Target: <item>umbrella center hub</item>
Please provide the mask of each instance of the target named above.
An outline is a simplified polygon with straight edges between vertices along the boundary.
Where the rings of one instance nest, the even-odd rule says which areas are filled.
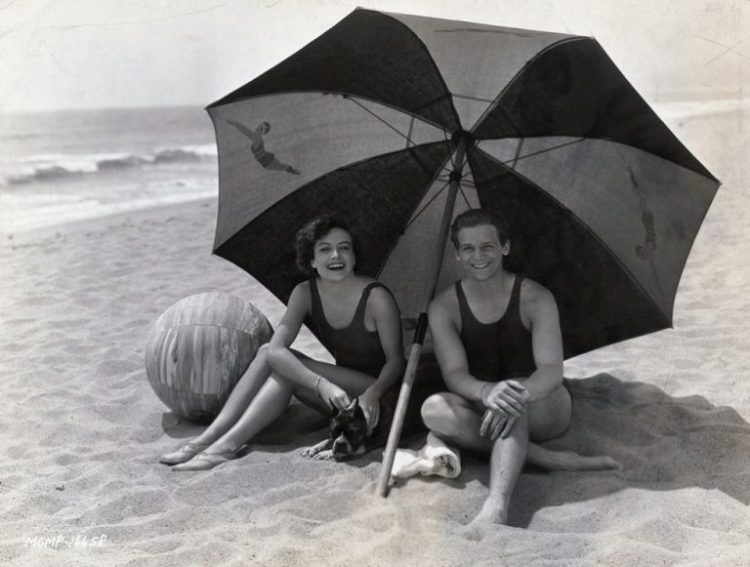
[[[460,142],[463,140],[465,142],[464,146],[466,150],[474,144],[475,140],[475,136],[471,132],[461,129],[454,132],[451,137],[451,143],[454,149],[458,147]]]

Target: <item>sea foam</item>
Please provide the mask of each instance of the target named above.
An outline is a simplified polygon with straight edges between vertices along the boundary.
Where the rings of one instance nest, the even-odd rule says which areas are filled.
[[[19,168],[0,177],[0,184],[7,186],[28,184],[39,181],[47,182],[66,179],[79,176],[144,167],[151,167],[172,164],[187,164],[215,160],[217,155],[215,145],[185,145],[187,146],[159,148],[150,153],[136,154],[124,153],[86,154],[82,155],[68,154],[43,154],[27,157],[20,161]]]

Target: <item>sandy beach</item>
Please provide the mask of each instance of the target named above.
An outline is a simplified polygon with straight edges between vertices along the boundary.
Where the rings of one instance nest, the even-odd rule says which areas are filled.
[[[176,473],[156,462],[157,456],[200,431],[200,426],[181,422],[155,397],[146,377],[143,358],[148,328],[161,312],[186,295],[219,290],[251,300],[275,325],[284,307],[247,274],[210,253],[215,221],[214,199],[138,211],[6,237],[0,246],[0,396],[5,404],[0,419],[1,564],[6,565],[115,566],[238,565],[612,565],[747,565],[750,554],[750,322],[750,267],[749,111],[738,104],[714,111],[670,113],[667,124],[723,184],[696,240],[676,298],[674,328],[591,353],[566,363],[577,401],[573,425],[553,446],[610,455],[624,462],[623,472],[571,473],[528,470],[521,476],[510,515],[511,527],[499,527],[478,541],[466,537],[461,528],[478,510],[487,492],[487,464],[468,456],[458,480],[413,479],[394,489],[386,500],[373,494],[381,456],[376,452],[347,464],[310,461],[298,453],[324,436],[325,421],[303,406],[291,406],[279,427],[263,434],[244,457],[206,473]],[[312,356],[326,356],[308,334],[296,346]]]

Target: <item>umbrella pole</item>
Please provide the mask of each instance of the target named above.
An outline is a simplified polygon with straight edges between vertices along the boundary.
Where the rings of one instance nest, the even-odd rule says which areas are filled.
[[[384,498],[387,494],[388,484],[405,419],[412,388],[415,380],[417,367],[421,356],[425,336],[428,328],[427,309],[436,291],[443,259],[443,252],[445,248],[453,215],[454,207],[462,171],[462,163],[465,157],[466,139],[462,136],[458,141],[454,163],[458,164],[451,175],[446,202],[441,222],[438,238],[437,254],[434,259],[430,289],[419,315],[417,325],[401,387],[393,421],[384,453],[376,490],[378,494]]]

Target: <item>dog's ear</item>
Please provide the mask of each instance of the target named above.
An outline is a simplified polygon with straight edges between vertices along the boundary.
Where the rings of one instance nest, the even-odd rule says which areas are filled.
[[[341,410],[334,405],[333,401],[329,398],[328,402],[334,413],[334,416],[339,415],[341,412]]]

